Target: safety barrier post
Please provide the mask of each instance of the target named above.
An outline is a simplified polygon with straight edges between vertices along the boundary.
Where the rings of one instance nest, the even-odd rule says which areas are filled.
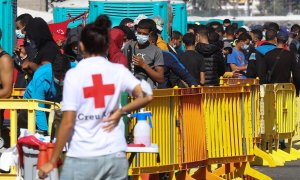
[[[254,160],[253,136],[251,112],[251,101],[250,86],[236,86],[212,87],[204,87],[203,89],[205,116],[205,120],[207,132],[208,165],[219,164],[224,165],[214,170],[212,170],[207,167],[205,171],[201,171],[206,173],[206,179],[212,178],[215,179],[222,179],[224,178],[229,179],[237,177],[243,178],[244,175],[248,175],[254,178],[261,179],[271,179],[271,178],[255,170],[250,167],[250,162]]]
[[[31,133],[35,133],[35,111],[38,110],[48,112],[50,112],[52,108],[56,108],[61,106],[60,105],[53,102],[29,99],[0,99],[0,109],[5,110],[10,110],[10,146],[12,147],[16,145],[17,141],[17,118],[18,118],[17,114],[17,110],[28,110],[28,128]],[[0,180],[9,180],[16,179],[17,172],[17,168],[14,166],[12,166],[9,173],[0,173]],[[38,106],[39,103],[43,103],[47,105],[50,105],[50,108],[42,108]],[[53,121],[53,119],[48,119],[49,121]]]

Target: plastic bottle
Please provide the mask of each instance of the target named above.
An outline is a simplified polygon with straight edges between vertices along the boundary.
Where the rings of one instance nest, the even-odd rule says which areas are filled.
[[[151,135],[150,128],[152,128],[152,124],[151,117],[152,116],[151,112],[145,112],[141,111],[143,112],[137,112],[139,113],[129,115],[129,117],[136,117],[137,121],[137,123],[134,128],[134,144],[143,144],[147,147],[151,145]],[[149,116],[149,124],[147,123],[147,119]]]

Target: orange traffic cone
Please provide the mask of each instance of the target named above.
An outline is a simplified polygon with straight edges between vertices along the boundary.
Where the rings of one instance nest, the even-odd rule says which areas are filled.
[[[47,147],[46,145],[40,145],[39,148],[38,160],[37,164],[37,168],[40,169],[40,167],[47,163],[48,162]]]

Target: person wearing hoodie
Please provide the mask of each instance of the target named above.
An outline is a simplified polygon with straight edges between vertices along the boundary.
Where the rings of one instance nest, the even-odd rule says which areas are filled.
[[[266,42],[265,42],[256,48],[254,52],[256,56],[252,55],[253,58],[251,60],[256,62],[254,63],[252,63],[250,67],[249,65],[247,68],[247,77],[255,78],[260,76],[257,71],[261,68],[262,61],[265,55],[270,51],[276,48],[276,39],[277,31],[270,29],[271,30],[267,30],[266,35]]]
[[[124,40],[124,32],[120,29],[116,28],[112,28],[109,33],[110,35],[110,46],[109,50],[108,59],[112,62],[124,65],[126,67],[128,67],[128,62],[127,57],[123,54],[121,50],[123,46]]]
[[[83,57],[80,51],[79,52],[79,47],[80,35],[83,28],[84,27],[80,25],[80,26],[73,28],[70,30],[67,36],[67,39],[66,44],[64,48],[64,53],[69,59],[69,60],[73,62],[76,61],[78,62],[83,59]]]
[[[205,85],[208,86],[214,86],[219,85],[219,77],[223,75],[225,71],[225,63],[221,48],[213,44],[209,43],[208,35],[208,31],[205,27],[201,26],[197,29],[196,34],[196,39],[197,43],[196,47],[196,51],[200,53],[203,57],[205,64]]]
[[[30,74],[34,74],[32,79],[26,88],[23,99],[55,100],[57,94],[55,85],[58,83],[60,84],[60,79],[56,83],[53,74],[53,69],[55,69],[51,63],[57,61],[57,57],[60,53],[59,48],[54,41],[51,34],[48,26],[46,22],[41,18],[33,18],[28,24],[25,29],[32,48],[37,50],[37,53],[34,59],[29,59],[23,47],[20,51],[20,57],[25,60],[22,65],[23,70]],[[37,128],[41,133],[46,134],[48,129],[47,121],[45,112],[40,111],[36,111],[36,120]],[[22,112],[19,115],[19,127],[26,127],[27,121],[27,117],[22,117]],[[45,107],[44,103],[39,103],[39,107]],[[60,102],[58,99],[56,102]],[[25,112],[24,115],[28,114]]]
[[[24,60],[28,60],[37,64],[43,64],[46,62],[50,63],[55,59],[56,55],[60,53],[60,50],[56,43],[55,43],[53,39],[47,23],[41,18],[37,17],[37,18],[32,19],[25,28],[26,34],[27,37],[30,42],[30,44],[31,48],[35,49],[37,52],[33,59],[29,59],[29,58],[24,48],[25,47],[20,47],[19,52],[20,50],[20,57]]]

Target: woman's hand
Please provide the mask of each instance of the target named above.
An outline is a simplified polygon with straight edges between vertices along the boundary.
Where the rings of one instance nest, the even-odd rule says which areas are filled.
[[[45,164],[39,169],[38,175],[40,179],[44,179],[48,177],[49,172],[53,169],[53,164],[49,162]]]
[[[111,114],[108,118],[103,118],[102,121],[105,125],[102,128],[107,132],[111,132],[118,124],[122,115],[122,111],[123,110],[119,109],[117,110],[112,113]]]

